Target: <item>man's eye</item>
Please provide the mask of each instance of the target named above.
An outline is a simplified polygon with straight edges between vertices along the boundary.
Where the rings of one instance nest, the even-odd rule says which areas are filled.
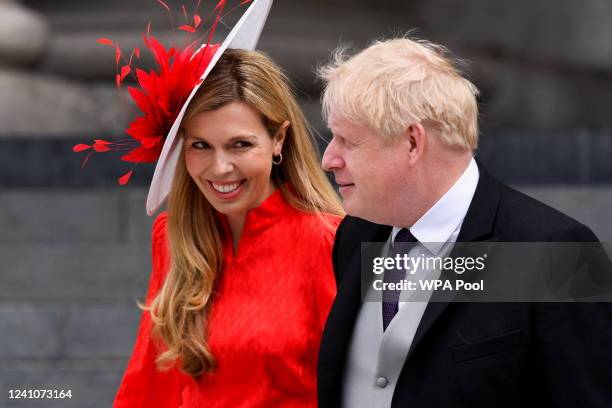
[[[354,147],[355,145],[355,144],[345,138],[341,137],[337,137],[339,143],[342,145],[350,147]]]
[[[196,149],[200,149],[201,150],[209,148],[209,146],[207,143],[200,141],[199,141],[192,143],[192,145],[191,146]]]
[[[335,138],[339,144],[343,145],[347,144],[347,143],[346,139],[340,136],[334,136],[334,140]]]

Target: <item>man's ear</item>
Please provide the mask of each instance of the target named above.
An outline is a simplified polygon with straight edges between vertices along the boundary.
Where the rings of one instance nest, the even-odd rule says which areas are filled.
[[[280,127],[276,134],[273,137],[273,145],[274,155],[278,155],[281,154],[283,145],[285,139],[286,133],[290,125],[290,121],[286,120]]]
[[[417,122],[418,123],[413,123],[408,126],[401,136],[402,142],[406,148],[410,162],[416,162],[422,155],[425,149],[427,141],[427,131],[423,125]]]

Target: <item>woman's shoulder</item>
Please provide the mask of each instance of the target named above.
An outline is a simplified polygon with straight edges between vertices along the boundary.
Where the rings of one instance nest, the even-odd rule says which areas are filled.
[[[167,220],[168,216],[166,211],[165,211],[158,214],[153,223],[152,230],[152,238],[160,237],[166,235],[167,224]]]
[[[149,303],[159,290],[163,283],[169,270],[170,264],[170,259],[167,230],[167,213],[162,211],[156,218],[153,224],[151,237],[152,257],[152,271],[149,283],[149,288],[147,296],[147,303]]]
[[[151,235],[151,239],[153,254],[154,258],[167,258],[168,252],[168,244],[167,221],[168,216],[166,212],[161,212],[156,218],[153,223]]]

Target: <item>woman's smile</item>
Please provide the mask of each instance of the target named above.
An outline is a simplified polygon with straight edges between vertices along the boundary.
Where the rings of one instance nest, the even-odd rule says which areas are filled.
[[[213,192],[221,199],[227,200],[236,198],[240,193],[243,189],[243,187],[247,180],[243,179],[244,180],[229,182],[217,182],[208,180],[208,182],[211,187]]]

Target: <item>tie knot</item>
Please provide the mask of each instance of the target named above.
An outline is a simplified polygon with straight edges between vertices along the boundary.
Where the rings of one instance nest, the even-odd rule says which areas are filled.
[[[408,228],[402,228],[396,235],[395,240],[394,238],[394,243],[403,242],[410,243],[414,243],[418,242],[418,241],[414,235],[412,234]]]

